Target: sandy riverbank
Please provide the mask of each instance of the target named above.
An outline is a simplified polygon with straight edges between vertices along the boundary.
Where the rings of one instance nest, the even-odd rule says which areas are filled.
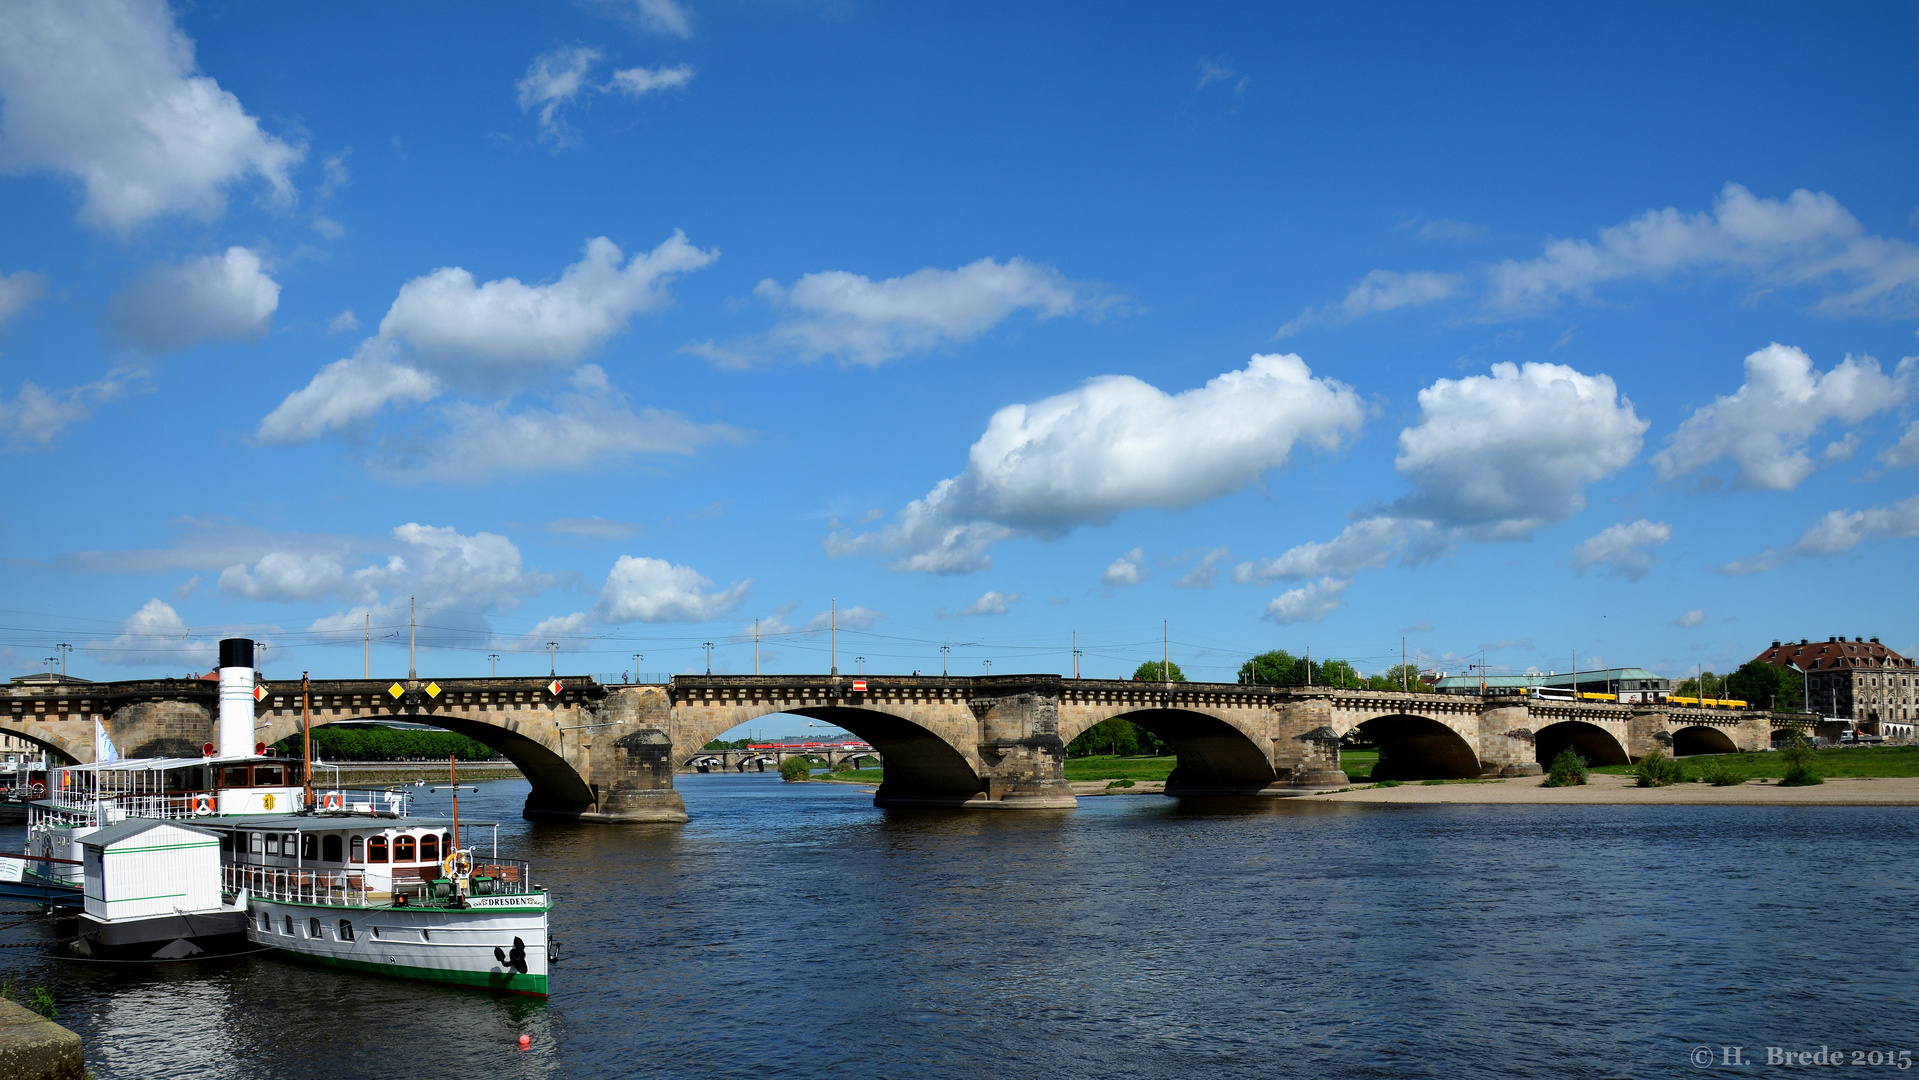
[[[1633,777],[1595,774],[1588,785],[1568,788],[1540,787],[1541,777],[1525,777],[1494,781],[1429,785],[1413,782],[1390,788],[1368,788],[1303,796],[1318,801],[1440,804],[1627,804],[1919,806],[1919,778],[1829,779],[1819,786],[1781,787],[1776,781],[1752,782],[1722,788],[1695,782],[1655,788],[1638,788]]]

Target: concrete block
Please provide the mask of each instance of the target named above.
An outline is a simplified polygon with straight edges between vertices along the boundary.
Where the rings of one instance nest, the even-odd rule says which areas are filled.
[[[0,999],[0,1080],[83,1080],[86,1074],[83,1047],[78,1035],[16,1002]]]

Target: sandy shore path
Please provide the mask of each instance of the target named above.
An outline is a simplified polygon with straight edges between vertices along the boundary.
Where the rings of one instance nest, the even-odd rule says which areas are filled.
[[[1716,787],[1700,783],[1685,783],[1656,788],[1638,788],[1634,778],[1602,774],[1593,776],[1589,785],[1567,788],[1541,788],[1539,776],[1492,781],[1430,785],[1410,781],[1398,787],[1322,793],[1303,797],[1319,801],[1440,804],[1646,804],[1919,806],[1919,778],[1829,779],[1819,786],[1781,787],[1774,781],[1750,781],[1736,786]]]

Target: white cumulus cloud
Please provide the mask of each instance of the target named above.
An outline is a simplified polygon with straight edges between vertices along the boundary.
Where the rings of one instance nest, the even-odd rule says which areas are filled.
[[[1685,419],[1653,461],[1663,478],[1671,480],[1703,469],[1721,460],[1730,460],[1736,468],[1735,487],[1789,491],[1811,475],[1817,466],[1805,450],[1807,441],[1830,422],[1851,425],[1898,405],[1908,394],[1914,375],[1919,375],[1919,358],[1908,358],[1900,364],[1896,378],[1883,373],[1876,359],[1847,357],[1827,372],[1818,372],[1809,356],[1800,349],[1773,343],[1748,355],[1744,360],[1745,383],[1731,395],[1720,395]],[[1840,442],[1840,452],[1826,454],[1828,460],[1850,456],[1850,446]]]
[[[155,264],[109,301],[105,320],[114,342],[153,355],[176,351],[209,341],[258,341],[266,334],[279,301],[280,287],[266,271],[257,252],[235,245],[222,254],[189,259],[179,264]]]
[[[154,597],[123,622],[120,634],[108,641],[94,641],[85,646],[85,651],[109,664],[132,667],[198,668],[210,666],[214,660],[215,649],[212,641],[204,636],[195,636],[173,607]]]
[[[250,599],[288,602],[316,600],[340,592],[347,579],[339,558],[329,554],[303,554],[295,552],[271,552],[261,558],[250,568],[243,564],[230,565],[219,576],[218,587],[221,592]]]
[[[1587,375],[1560,364],[1493,364],[1489,375],[1439,380],[1419,393],[1421,420],[1401,433],[1394,467],[1418,489],[1396,505],[1403,514],[1461,528],[1477,539],[1523,539],[1541,526],[1571,517],[1585,506],[1584,488],[1633,461],[1649,423],[1638,418],[1609,375]]]
[[[1277,580],[1296,580],[1319,577],[1349,578],[1360,570],[1383,566],[1395,556],[1406,553],[1409,544],[1430,536],[1434,528],[1430,522],[1384,517],[1373,517],[1358,521],[1344,528],[1338,537],[1328,542],[1310,542],[1295,546],[1277,557],[1241,563],[1234,568],[1233,579],[1236,584],[1265,584]]]
[[[535,58],[526,73],[516,85],[518,102],[523,112],[538,109],[543,138],[564,142],[565,132],[558,111],[584,91],[592,89],[587,77],[589,69],[603,56],[598,49],[581,46],[556,48]]]
[[[1656,560],[1648,549],[1664,545],[1671,540],[1672,530],[1669,524],[1640,519],[1632,522],[1616,524],[1576,545],[1572,552],[1571,563],[1580,574],[1595,567],[1605,567],[1609,573],[1633,581],[1643,580]]]
[[[667,286],[677,275],[709,265],[719,253],[697,249],[678,231],[650,252],[627,257],[604,236],[587,240],[583,257],[553,282],[529,285],[511,277],[480,283],[462,267],[443,268],[404,284],[375,336],[362,341],[352,356],[326,365],[305,388],[291,393],[261,423],[254,437],[263,444],[286,444],[361,429],[387,406],[424,403],[451,389],[493,395],[509,394],[552,369],[574,368],[569,382],[575,395],[554,412],[508,413],[503,404],[457,404],[446,413],[450,441],[433,452],[402,446],[403,458],[442,461],[443,467],[411,466],[428,472],[461,473],[514,470],[509,462],[484,462],[488,449],[461,438],[492,422],[510,430],[516,445],[535,450],[541,468],[574,469],[595,456],[685,446],[697,433],[665,412],[612,414],[621,408],[598,367],[579,364],[627,328],[632,317],[672,303]]]
[[[120,366],[94,382],[74,387],[50,390],[31,382],[23,382],[12,401],[0,397],[0,430],[5,432],[5,450],[9,452],[49,450],[61,431],[90,417],[94,408],[129,393],[146,373],[136,368]]]
[[[10,275],[0,273],[0,328],[4,328],[12,319],[46,294],[46,279],[44,275],[28,271],[17,271]]]
[[[1212,589],[1221,566],[1231,555],[1227,547],[1221,546],[1210,549],[1201,555],[1197,562],[1175,582],[1175,587]]]
[[[439,411],[445,427],[424,438],[389,439],[373,467],[377,473],[402,482],[478,483],[504,476],[584,472],[609,461],[644,453],[687,455],[714,441],[739,441],[745,433],[723,424],[699,424],[673,412],[651,408],[632,409],[596,365],[585,364],[574,374],[572,390],[557,396],[555,409],[511,409],[504,400],[486,403],[452,402]]]
[[[1703,609],[1692,609],[1671,620],[1670,625],[1683,629],[1689,629],[1696,628],[1704,622],[1705,616]]]
[[[1531,260],[1505,260],[1490,271],[1488,305],[1495,311],[1528,314],[1566,301],[1591,299],[1597,286],[1623,280],[1661,280],[1685,272],[1736,274],[1767,286],[1823,286],[1828,290],[1813,309],[1828,315],[1909,316],[1919,309],[1919,248],[1902,240],[1869,235],[1860,222],[1831,195],[1799,189],[1783,200],[1756,197],[1744,186],[1728,183],[1709,212],[1686,214],[1674,208],[1649,211],[1630,221],[1601,230],[1596,241],[1561,239],[1548,242],[1542,255]]]
[[[1320,308],[1309,308],[1280,328],[1275,336],[1286,337],[1309,325],[1326,322],[1347,322],[1372,314],[1432,303],[1459,294],[1465,283],[1464,278],[1456,274],[1421,271],[1403,272],[1375,270],[1368,273],[1340,302]]]
[[[998,410],[969,452],[966,469],[901,510],[887,527],[863,534],[833,533],[826,539],[829,554],[885,553],[894,555],[893,569],[948,573],[972,572],[990,566],[989,545],[1017,534],[1056,538],[1083,524],[1104,522],[1126,511],[1148,508],[1179,509],[1230,494],[1256,481],[1263,472],[1287,464],[1296,444],[1332,451],[1360,429],[1365,408],[1353,389],[1334,380],[1315,377],[1298,355],[1255,355],[1244,369],[1219,375],[1202,387],[1172,395],[1130,376],[1102,376],[1062,395]]]
[[[651,92],[683,88],[690,82],[695,70],[687,64],[670,67],[617,69],[612,74],[612,87],[630,96],[638,97]]]
[[[1320,622],[1338,608],[1346,591],[1351,584],[1350,579],[1338,579],[1329,577],[1286,592],[1268,602],[1264,617],[1282,625],[1304,622]]]
[[[1007,595],[995,590],[988,590],[972,603],[958,610],[957,614],[961,616],[993,616],[1006,614],[1010,604],[1020,599],[1021,594]]]
[[[648,557],[621,556],[612,568],[593,614],[601,623],[702,622],[728,613],[743,599],[753,582],[749,577],[716,592],[711,590],[712,581],[691,567]]]
[[[1136,547],[1112,562],[1101,574],[1101,583],[1109,587],[1132,586],[1142,583],[1148,573],[1145,567],[1145,557],[1142,547]]]
[[[85,190],[79,218],[88,225],[126,235],[157,216],[181,214],[212,221],[224,212],[228,188],[253,176],[264,182],[271,200],[289,204],[295,196],[290,171],[304,157],[304,148],[267,135],[234,95],[198,70],[193,43],[176,25],[171,9],[161,0],[17,0],[0,20],[0,129],[0,166],[13,173],[48,171],[77,179]]]
[[[767,278],[754,291],[787,317],[760,338],[723,347],[704,344],[690,345],[687,350],[735,365],[782,353],[810,360],[833,356],[843,363],[875,365],[906,355],[962,344],[977,338],[1016,313],[1027,311],[1040,320],[1081,313],[1097,317],[1114,302],[1091,286],[1069,280],[1056,269],[1015,257],[1001,263],[987,257],[952,270],[929,267],[903,276],[877,281],[845,271],[825,271],[805,275],[787,287]]]
[[[1739,576],[1775,569],[1798,557],[1826,557],[1843,553],[1872,538],[1883,537],[1906,539],[1919,537],[1919,494],[1893,503],[1860,511],[1833,510],[1810,525],[1792,545],[1783,549],[1769,549],[1753,556],[1728,564],[1722,568],[1726,573]]]
[[[1919,468],[1919,421],[1914,421],[1906,430],[1898,442],[1882,451],[1877,457],[1881,462],[1891,467]]]

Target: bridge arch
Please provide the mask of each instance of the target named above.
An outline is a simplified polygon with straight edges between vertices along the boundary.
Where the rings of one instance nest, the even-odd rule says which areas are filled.
[[[1428,717],[1410,714],[1394,714],[1368,719],[1356,727],[1379,747],[1379,760],[1372,773],[1374,780],[1466,779],[1480,776],[1483,771],[1478,755],[1467,740],[1445,723]]]
[[[1280,780],[1267,754],[1255,737],[1226,719],[1193,709],[1148,707],[1107,714],[1090,713],[1070,719],[1061,717],[1060,739],[1064,746],[1106,719],[1123,719],[1153,734],[1171,748],[1177,761],[1166,783],[1165,794],[1177,796],[1242,795],[1257,793]]]
[[[979,797],[987,790],[978,769],[960,747],[966,745],[956,725],[939,724],[939,728],[954,727],[953,731],[942,731],[901,714],[906,710],[882,704],[866,705],[825,704],[808,706],[714,709],[712,717],[693,722],[686,743],[701,748],[723,732],[760,717],[781,713],[830,722],[873,746],[885,763],[885,773],[873,804],[884,807],[951,806]],[[971,724],[970,711],[964,717]],[[700,751],[687,753],[689,759]]]
[[[1613,733],[1595,724],[1569,720],[1551,724],[1539,730],[1535,735],[1536,761],[1549,768],[1554,758],[1565,749],[1574,749],[1590,766],[1626,765],[1631,763],[1627,749]]]
[[[1738,749],[1730,736],[1717,728],[1704,725],[1694,725],[1672,731],[1672,753],[1674,757],[1714,754],[1735,753]]]
[[[599,794],[563,756],[565,731],[537,738],[501,726],[450,716],[426,714],[395,714],[381,719],[440,728],[476,740],[505,756],[517,766],[532,786],[526,804],[527,810],[573,810],[599,802]],[[257,739],[270,745],[301,733],[299,718],[277,718],[261,729]],[[315,715],[311,723],[316,728],[336,723],[367,722],[363,717]]]
[[[49,752],[66,765],[90,762],[93,757],[93,747],[90,738],[81,746],[70,745],[78,740],[53,732],[38,732],[31,726],[22,724],[0,723],[0,733],[12,735]]]

